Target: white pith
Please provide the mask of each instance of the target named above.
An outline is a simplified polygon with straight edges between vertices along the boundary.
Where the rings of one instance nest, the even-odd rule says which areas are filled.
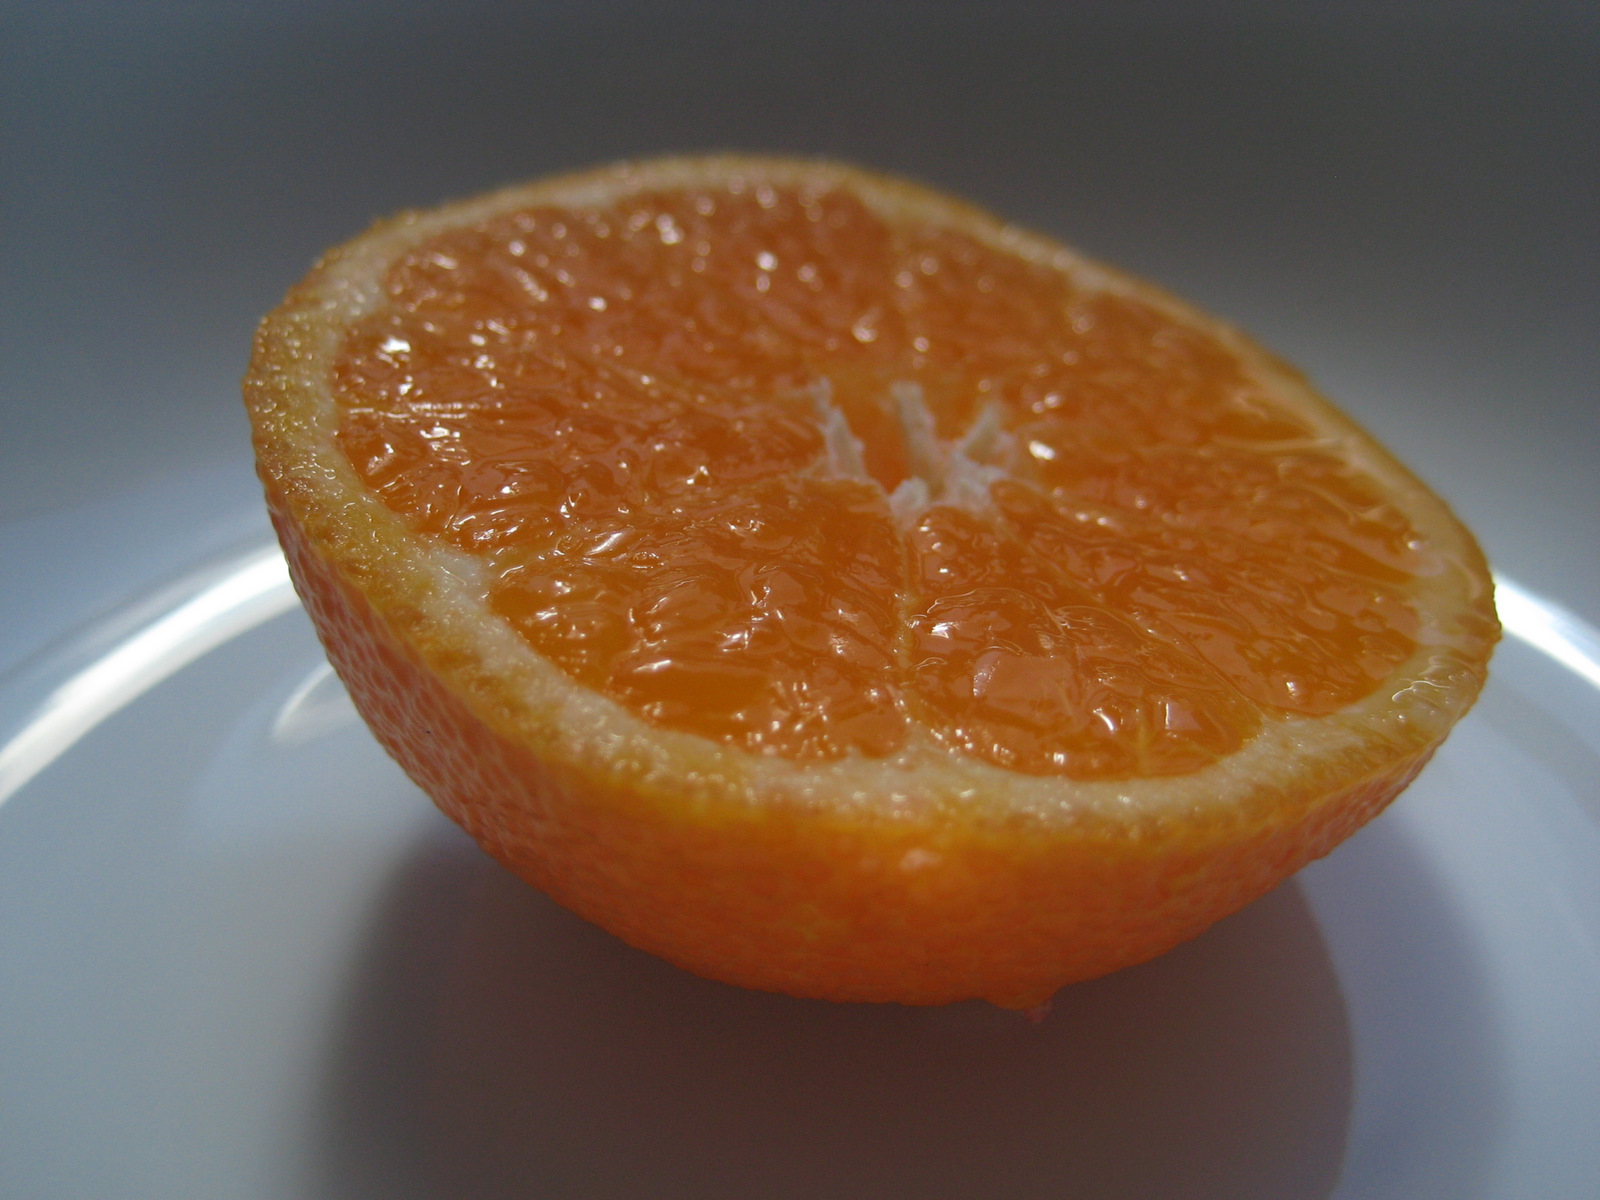
[[[1004,430],[997,406],[984,406],[962,435],[947,445],[938,435],[934,415],[927,406],[921,385],[908,379],[891,383],[885,406],[895,420],[906,455],[910,474],[886,494],[891,513],[902,530],[908,530],[932,504],[950,505],[977,514],[990,507],[989,486],[1009,476],[1003,465],[1011,453],[1012,436]],[[824,377],[812,390],[825,445],[819,468],[829,477],[853,480],[882,487],[865,466],[862,443],[843,412],[832,401],[831,382]]]

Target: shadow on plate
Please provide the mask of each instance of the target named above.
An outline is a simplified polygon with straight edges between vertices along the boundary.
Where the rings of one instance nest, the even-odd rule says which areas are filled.
[[[935,1009],[829,1004],[745,991],[699,979],[628,947],[556,906],[459,841],[423,844],[394,879],[336,1028],[326,1092],[320,1186],[328,1197],[656,1197],[928,1198],[1106,1196],[1319,1200],[1331,1194],[1343,1159],[1352,1095],[1351,1040],[1339,984],[1309,906],[1293,882],[1158,961],[1063,991],[1042,1025],[978,1002]]]
[[[1474,920],[1474,903],[1456,892],[1464,885],[1459,870],[1442,872],[1428,841],[1433,821],[1471,819],[1457,810],[1455,788],[1472,785],[1450,777],[1457,767],[1440,762],[1392,812],[1361,831],[1328,859],[1314,864],[1297,877],[1335,954],[1353,1026],[1359,1084],[1339,1190],[1341,1200],[1487,1200],[1498,1197],[1545,1194],[1504,1176],[1509,1116],[1515,1105],[1506,1001],[1490,994],[1495,970]]]

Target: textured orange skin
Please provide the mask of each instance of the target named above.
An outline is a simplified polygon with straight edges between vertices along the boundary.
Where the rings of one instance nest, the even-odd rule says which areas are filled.
[[[1052,834],[1033,825],[981,830],[952,819],[897,819],[775,808],[702,811],[604,788],[540,762],[492,730],[407,651],[362,596],[315,554],[283,501],[268,488],[268,501],[297,588],[335,666],[377,738],[439,806],[506,867],[574,911],[637,946],[704,976],[759,989],[834,1000],[939,1004],[979,995],[1004,1008],[1031,1009],[1063,986],[1154,958],[1260,896],[1373,818],[1416,776],[1432,749],[1306,809],[1285,806],[1287,819],[1215,841],[1189,830],[1153,847],[1147,839]],[[938,872],[916,870],[917,854],[938,853]]]

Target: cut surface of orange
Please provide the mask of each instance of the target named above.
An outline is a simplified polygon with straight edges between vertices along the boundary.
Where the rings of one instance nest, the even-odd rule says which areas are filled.
[[[1153,957],[1258,896],[1371,818],[1409,782],[1478,694],[1498,629],[1483,557],[1443,504],[1294,373],[1233,330],[1144,284],[933,192],[833,164],[723,156],[632,164],[528,185],[385,223],[329,255],[263,324],[245,387],[267,499],[301,595],[357,705],[391,754],[485,849],[566,905],[642,947],[714,978],[806,996],[930,1003],[973,997],[1029,1008],[1061,986]]]

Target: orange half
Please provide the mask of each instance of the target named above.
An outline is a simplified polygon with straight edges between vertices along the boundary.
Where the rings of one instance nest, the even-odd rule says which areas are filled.
[[[1294,373],[1232,329],[1142,283],[928,190],[828,163],[724,157],[631,164],[532,184],[385,223],[327,256],[262,325],[245,389],[266,496],[296,582],[334,664],[378,738],[439,805],[510,869],[622,938],[712,978],[805,996],[928,1004],[975,997],[1026,1009],[1063,986],[1159,955],[1260,895],[1377,814],[1413,777],[1477,696],[1498,630],[1482,554],[1440,501]]]

